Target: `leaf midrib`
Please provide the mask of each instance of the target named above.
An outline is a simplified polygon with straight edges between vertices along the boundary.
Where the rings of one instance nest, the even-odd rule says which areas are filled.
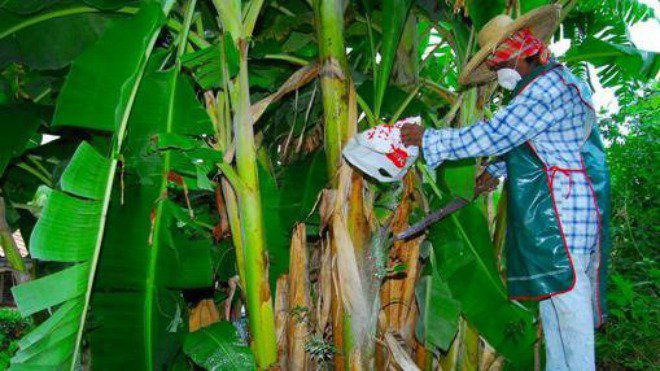
[[[51,11],[31,18],[29,18],[22,22],[20,22],[1,33],[0,34],[0,40],[25,28],[51,19],[69,16],[72,15],[88,13],[99,13],[104,12],[99,9],[87,6],[79,6],[76,7]],[[123,7],[114,11],[118,13],[133,14],[138,10],[134,7]]]
[[[111,162],[104,194],[102,214],[99,223],[99,230],[93,256],[91,261],[90,272],[88,279],[88,284],[83,307],[72,360],[70,370],[74,371],[79,352],[90,299],[96,270],[100,253],[100,247],[102,243],[105,227],[110,198],[116,170],[119,152],[122,144],[129,116],[132,109],[136,94],[145,70],[146,62],[151,54],[159,33],[160,27],[153,34],[143,58],[128,101],[118,131],[117,142],[112,154]]]

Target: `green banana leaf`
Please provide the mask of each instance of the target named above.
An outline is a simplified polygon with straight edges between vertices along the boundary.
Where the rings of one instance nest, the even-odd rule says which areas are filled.
[[[376,78],[375,89],[375,98],[374,113],[379,116],[381,107],[394,62],[395,55],[412,2],[412,0],[384,0],[382,3],[382,16],[381,27],[383,31],[381,48],[379,52],[381,57]]]
[[[139,12],[129,19],[115,21],[99,40],[72,63],[71,69],[58,98],[52,127],[71,126],[102,131],[115,131],[127,120],[130,113],[126,108],[131,106],[147,61],[164,20],[163,13],[159,4],[149,2],[142,6]]]
[[[462,160],[446,162],[438,171],[441,182],[445,190],[449,191],[452,195],[461,197],[466,200],[470,200],[473,198],[475,185],[475,169],[476,165],[474,157]]]
[[[256,369],[255,361],[251,351],[247,345],[241,343],[236,330],[230,322],[218,322],[206,327],[202,328],[194,332],[187,334],[184,341],[184,352],[198,365],[207,370],[227,371],[240,370],[252,370]]]
[[[447,284],[441,277],[437,271],[437,264],[433,254],[430,254],[430,274],[426,274],[421,276],[415,288],[415,294],[420,311],[418,320],[416,324],[415,333],[418,340],[428,348],[438,348],[444,351],[448,350],[458,330],[460,310],[460,303],[452,297],[451,292]]]
[[[521,305],[508,299],[507,293],[498,273],[487,221],[478,206],[471,204],[447,218],[435,224],[430,230],[429,239],[433,244],[440,276],[448,285],[453,297],[460,303],[462,312],[466,318],[491,345],[511,363],[517,367],[528,369],[533,366],[533,347],[536,337],[536,329],[534,325],[534,315]],[[439,201],[433,201],[432,206],[433,210],[440,206]]]
[[[470,19],[471,19],[478,32],[486,23],[494,17],[503,13],[504,13],[506,2],[505,0],[466,0],[466,5]]]
[[[42,215],[34,229],[29,243],[34,258],[40,259],[74,263],[71,267],[42,278],[14,287],[12,291],[20,312],[25,316],[45,310],[59,307],[52,316],[29,334],[30,340],[24,342],[19,351],[12,360],[12,368],[18,369],[36,366],[59,368],[74,368],[76,351],[79,343],[91,285],[92,269],[96,262],[94,256],[99,248],[102,233],[99,229],[103,222],[103,201],[106,195],[99,198],[84,198],[90,186],[90,177],[79,183],[74,180],[62,184],[62,191],[53,191],[45,204]],[[94,179],[97,183],[94,187],[102,187],[112,181],[110,161],[96,154],[97,157],[86,155],[89,144],[82,144],[71,159],[71,166],[92,168],[100,175]],[[61,331],[66,323],[69,327],[64,336]],[[52,345],[54,336],[58,339],[57,346]],[[104,159],[100,164],[89,159]],[[47,331],[50,327],[58,330]],[[79,310],[70,310],[73,306]]]
[[[192,71],[196,81],[203,89],[220,88],[224,86],[224,75],[221,66],[219,62],[222,55],[222,44],[218,43],[205,48],[189,53],[183,55],[181,59],[183,66]],[[238,72],[238,52],[229,34],[225,35],[224,49],[224,53],[227,64],[227,71],[229,78],[235,77]]]
[[[44,120],[37,114],[40,108],[30,105],[11,105],[0,107],[0,124],[3,134],[0,138],[0,174],[3,174],[5,169],[12,158],[21,155],[26,148],[30,140],[34,135],[42,124],[45,124]]]
[[[295,223],[303,221],[309,222],[308,218],[315,218],[311,221],[318,221],[318,213],[309,216],[319,198],[319,194],[328,182],[327,178],[325,152],[323,151],[317,151],[303,159],[289,165],[285,168],[281,183],[281,195],[279,201],[279,217],[284,221],[287,231],[291,231]]]
[[[572,46],[564,57],[565,62],[571,64],[584,61],[588,62],[597,67],[607,67],[599,75],[604,78],[602,82],[604,86],[610,86],[619,85],[625,79],[631,79],[648,80],[656,77],[660,68],[660,59],[656,53],[638,49],[633,46],[616,44],[598,39],[592,36],[588,36],[582,43]],[[623,78],[616,78],[619,74]]]
[[[124,152],[123,187],[115,187],[108,217],[107,229],[97,275],[96,287],[92,297],[94,330],[90,335],[92,361],[96,367],[103,369],[162,369],[172,362],[181,346],[178,333],[184,329],[182,320],[185,309],[178,299],[180,295],[178,289],[208,287],[212,285],[212,240],[190,215],[183,200],[186,196],[170,178],[175,165],[191,159],[185,157],[186,150],[173,144],[186,144],[191,135],[209,134],[212,128],[210,119],[197,99],[187,78],[181,75],[177,65],[169,70],[160,71],[164,54],[154,53],[140,84],[128,124],[129,129]],[[154,138],[158,138],[158,144],[166,147],[154,148]]]
[[[143,6],[135,17],[115,21],[98,42],[83,53],[74,63],[61,94],[56,111],[56,120],[63,119],[70,125],[76,125],[75,118],[82,118],[82,127],[118,129],[111,146],[112,152],[105,157],[86,144],[82,144],[75,153],[60,185],[62,191],[53,191],[46,202],[43,212],[33,231],[30,246],[40,259],[70,263],[71,267],[14,288],[15,298],[22,314],[27,315],[49,309],[56,311],[53,315],[27,336],[32,340],[25,343],[12,360],[12,369],[31,368],[74,369],[79,361],[80,348],[101,248],[118,156],[135,95],[149,55],[164,18],[159,4],[148,4]],[[111,115],[92,115],[90,110],[79,116],[89,104],[101,110],[104,104],[111,106],[116,112]],[[122,53],[122,46],[134,52]],[[115,71],[115,73],[99,74],[98,71]],[[116,90],[107,90],[108,86],[115,86]],[[117,59],[123,59],[122,63],[116,64]],[[97,84],[101,80],[106,84]]]
[[[23,63],[31,68],[41,70],[49,70],[63,68],[94,43],[104,31],[111,16],[118,13],[101,13],[97,8],[78,1],[38,1],[12,0],[4,4],[0,10],[0,66],[5,66],[11,62]]]

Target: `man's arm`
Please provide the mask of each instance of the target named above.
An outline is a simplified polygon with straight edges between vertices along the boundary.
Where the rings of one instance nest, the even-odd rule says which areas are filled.
[[[416,125],[404,125],[401,130],[402,134],[402,140],[405,145],[419,145],[422,149],[425,160],[430,167],[435,167],[446,160],[454,160],[472,157],[499,155],[505,153],[532,138],[553,124],[555,120],[549,100],[531,92],[530,87],[513,100],[509,105],[497,111],[491,120],[480,121],[473,125],[458,129],[423,129]]]

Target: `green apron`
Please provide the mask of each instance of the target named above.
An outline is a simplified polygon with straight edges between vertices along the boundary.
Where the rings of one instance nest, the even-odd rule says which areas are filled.
[[[506,240],[505,244],[507,260],[507,284],[510,298],[520,300],[539,300],[570,291],[575,283],[575,273],[570,254],[559,221],[559,214],[553,199],[551,178],[556,171],[578,171],[586,174],[596,198],[600,215],[599,227],[600,231],[598,252],[600,259],[597,288],[595,290],[595,313],[598,327],[602,323],[605,306],[605,284],[606,256],[610,246],[609,231],[610,197],[609,174],[605,160],[605,154],[596,123],[589,89],[565,68],[553,62],[535,71],[518,84],[513,94],[518,93],[537,77],[553,69],[559,69],[566,85],[577,90],[582,99],[582,103],[589,107],[588,122],[585,122],[585,133],[590,133],[581,150],[583,162],[583,169],[563,169],[551,167],[544,163],[534,151],[531,143],[527,142],[507,153],[505,157],[507,168],[508,215]]]

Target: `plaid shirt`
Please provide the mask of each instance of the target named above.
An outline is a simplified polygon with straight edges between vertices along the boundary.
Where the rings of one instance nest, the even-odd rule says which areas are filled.
[[[493,118],[459,129],[427,129],[424,133],[422,143],[423,154],[428,166],[436,167],[446,160],[483,156],[500,156],[529,140],[548,169],[560,220],[568,247],[573,253],[590,253],[595,251],[598,241],[599,217],[593,194],[584,172],[568,172],[566,169],[583,169],[580,149],[589,130],[587,123],[594,111],[582,103],[578,90],[564,83],[561,70],[566,67],[558,67],[536,78],[505,107],[496,112]],[[497,177],[506,176],[506,165],[502,160],[490,165],[486,171]]]

